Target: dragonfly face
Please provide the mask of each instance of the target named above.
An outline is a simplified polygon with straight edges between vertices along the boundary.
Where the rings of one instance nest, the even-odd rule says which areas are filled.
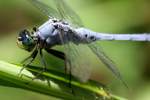
[[[26,50],[30,52],[31,51],[32,51],[35,46],[36,43],[33,37],[33,35],[32,37],[29,31],[25,29],[26,30],[21,31],[18,36],[17,43],[19,47]]]

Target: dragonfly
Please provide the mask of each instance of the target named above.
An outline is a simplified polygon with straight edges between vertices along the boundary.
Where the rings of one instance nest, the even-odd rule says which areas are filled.
[[[37,28],[34,27],[32,32],[25,29],[21,31],[20,32],[18,36],[17,43],[19,47],[27,51],[32,52],[30,56],[26,58],[23,62],[24,62],[28,60],[30,61],[24,66],[26,66],[32,63],[35,59],[39,52],[44,68],[42,69],[46,70],[46,63],[43,56],[43,49],[52,55],[53,55],[65,61],[65,69],[70,73],[68,74],[72,75],[78,79],[82,82],[87,82],[89,79],[91,74],[91,70],[93,65],[89,62],[93,59],[90,59],[89,54],[85,51],[89,50],[101,61],[105,64],[108,69],[120,80],[121,80],[124,85],[127,86],[126,82],[123,79],[118,69],[114,63],[104,52],[100,46],[97,42],[106,40],[105,41],[119,40],[140,41],[150,41],[150,34],[142,33],[144,34],[113,34],[96,32],[89,29],[85,28],[82,22],[82,21],[75,11],[67,4],[65,0],[51,0],[55,5],[55,7],[52,7],[43,2],[39,0],[27,0],[48,18],[48,20],[43,24]],[[55,45],[60,45],[64,47],[64,52],[61,52],[51,48],[57,46]]]

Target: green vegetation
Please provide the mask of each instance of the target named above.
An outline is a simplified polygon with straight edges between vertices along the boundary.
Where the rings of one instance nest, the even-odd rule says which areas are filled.
[[[7,63],[1,70],[6,67],[9,68],[3,72],[10,72],[3,75],[10,75],[3,78],[1,72],[0,73],[1,81],[0,79],[0,84],[4,84],[0,88],[0,98],[4,100],[12,100],[12,98],[15,100],[29,100],[33,99],[40,100],[59,100],[56,95],[51,97],[44,93],[35,90],[37,93],[31,91],[35,91],[28,88],[33,86],[38,87],[39,84],[28,86],[27,84],[25,89],[18,89],[24,87],[25,84],[22,84],[23,86],[21,86],[8,82],[9,78],[15,78],[16,81],[13,81],[14,83],[18,81],[22,83],[25,78],[25,81],[29,81],[32,79],[25,76],[24,75],[22,80],[16,76],[17,72],[14,77],[11,71],[18,71],[21,61],[26,57],[30,55],[30,53],[24,51],[17,47],[16,42],[16,38],[18,33],[21,29],[28,28],[30,29],[34,26],[38,26],[48,19],[40,13],[25,0],[14,0],[10,1],[6,0],[0,0],[0,57],[0,61],[6,61],[0,64],[0,69],[2,64],[3,63]],[[116,95],[120,97],[132,99],[137,100],[149,100],[150,86],[150,68],[149,55],[150,47],[148,42],[140,42],[118,41],[112,42],[114,41],[106,42],[108,41],[99,42],[99,43],[109,57],[115,62],[128,86],[131,91],[125,88],[121,82],[117,79],[107,70],[103,64],[94,59],[95,63],[93,66],[93,70],[91,78],[92,80],[96,80],[98,83],[102,83],[106,86],[108,90],[103,89],[105,93],[107,90],[108,92]],[[149,12],[150,5],[150,1],[140,0],[80,0],[67,0],[68,4],[77,12],[83,21],[85,27],[89,28],[95,31],[101,32],[114,33],[129,33],[150,32],[150,10]],[[52,56],[44,52],[44,56],[50,69],[60,73],[64,72],[64,67],[63,61]],[[38,58],[34,61],[33,66],[41,66]],[[52,79],[50,70],[50,72],[46,72],[42,75],[49,77],[47,78]],[[78,81],[72,85],[82,90],[83,87],[78,87],[81,85],[77,85]],[[46,81],[44,86],[48,88],[43,88],[49,91],[43,91],[46,92],[50,92],[48,87]],[[52,81],[58,80],[57,84],[63,82],[59,79],[57,79]],[[66,87],[62,87],[68,89],[65,91],[70,91],[70,89],[67,85]],[[55,48],[62,50],[61,46]],[[58,77],[64,77],[60,76],[56,73],[55,75]],[[84,87],[83,92],[88,91]],[[29,73],[32,77],[31,72],[25,71],[25,72]],[[45,0],[45,2],[49,2],[49,0]],[[10,87],[3,87],[8,85]],[[17,88],[10,88],[12,87],[19,87]],[[69,84],[63,81],[65,83],[62,84]],[[9,67],[13,65],[15,67]],[[63,79],[67,81],[69,79]],[[41,89],[41,87],[36,89]],[[32,90],[30,91],[25,91],[27,90]],[[16,65],[9,64],[11,63]],[[62,90],[61,93],[66,94],[62,92]],[[97,87],[97,85],[94,86]]]
[[[37,77],[40,79],[34,79],[39,72],[41,72],[42,69],[34,66],[30,66],[22,71],[20,75],[17,74],[21,71],[21,67],[18,66],[13,64],[10,64],[6,62],[0,61],[0,78],[2,83],[0,85],[12,87],[25,89],[28,90],[55,97],[60,98],[67,100],[83,100],[83,98],[86,100],[108,99],[111,100],[125,100],[125,99],[115,96],[106,91],[104,85],[102,85],[93,81],[89,81],[88,83],[81,83],[74,79],[71,80],[71,82],[70,84],[69,76],[59,72],[59,73],[52,70],[48,70],[47,72],[44,72]],[[34,75],[35,73],[35,77]]]

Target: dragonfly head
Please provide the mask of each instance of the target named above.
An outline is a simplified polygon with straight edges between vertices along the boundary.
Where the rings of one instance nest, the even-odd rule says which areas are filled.
[[[19,47],[26,50],[30,52],[31,51],[33,50],[36,44],[36,42],[34,38],[29,31],[25,29],[25,30],[19,32],[18,38],[17,39],[17,43]]]

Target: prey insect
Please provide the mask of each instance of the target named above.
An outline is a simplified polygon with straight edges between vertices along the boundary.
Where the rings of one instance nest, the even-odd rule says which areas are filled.
[[[46,16],[49,18],[45,23],[38,28],[33,28],[34,32],[30,32],[26,29],[20,32],[18,38],[18,43],[20,47],[30,52],[32,51],[32,54],[26,59],[24,61],[30,60],[25,66],[32,63],[34,60],[37,54],[40,53],[40,57],[44,68],[42,72],[46,69],[46,63],[43,57],[42,49],[43,51],[43,49],[47,51],[49,53],[65,61],[66,69],[69,73],[69,74],[74,76],[80,80],[82,82],[87,82],[90,77],[90,76],[92,65],[91,63],[92,59],[90,59],[89,55],[86,51],[90,50],[94,54],[96,55],[98,59],[102,61],[113,73],[116,77],[122,81],[125,86],[127,86],[125,82],[123,80],[120,74],[120,73],[111,59],[104,53],[99,45],[97,45],[96,41],[109,40],[120,40],[141,41],[150,41],[150,35],[148,34],[111,34],[94,32],[94,31],[84,28],[81,20],[77,14],[70,8],[64,0],[49,0],[54,2],[55,6],[54,8],[43,3],[39,0],[27,0],[31,3],[38,9]],[[64,52],[61,52],[53,49],[51,48],[57,45],[63,45],[64,47]],[[71,76],[70,79],[71,81]]]

